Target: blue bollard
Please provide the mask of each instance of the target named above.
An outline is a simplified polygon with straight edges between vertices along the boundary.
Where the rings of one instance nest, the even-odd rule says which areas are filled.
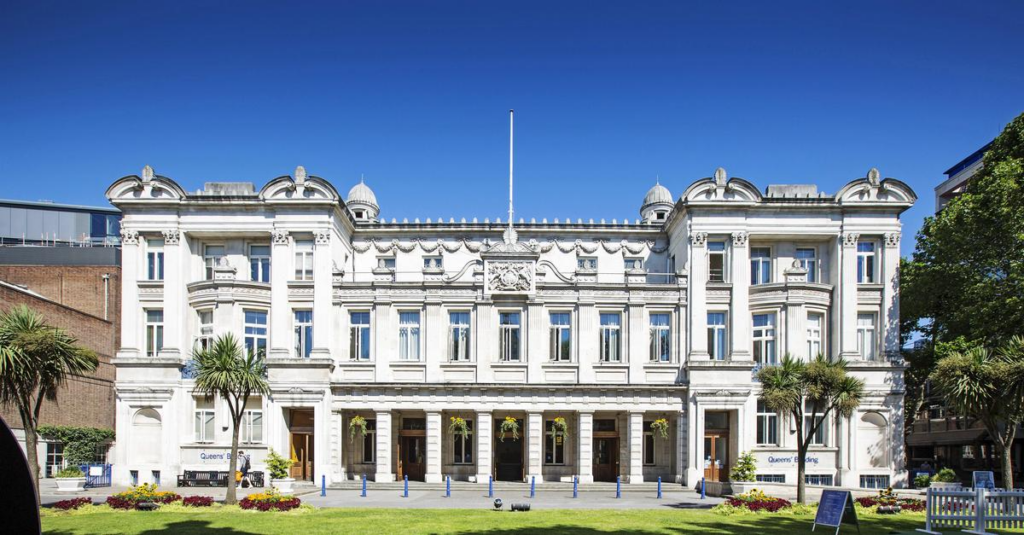
[[[621,498],[621,476],[617,476],[616,483],[616,498]]]
[[[366,477],[364,474],[362,477],[362,486],[361,497],[366,497],[367,495],[367,482]]]
[[[321,496],[324,497],[326,496],[326,477],[327,476],[323,475],[322,476]]]
[[[446,497],[451,497],[451,483],[450,476],[446,476]]]
[[[489,498],[493,498],[494,494],[493,487],[493,476],[489,476],[489,481],[488,496]]]
[[[660,499],[662,498],[662,479],[659,475],[657,485],[657,498]]]
[[[578,477],[574,476],[573,483],[573,498],[577,498],[578,496]]]
[[[535,497],[535,476],[531,476],[530,496],[531,498]]]
[[[705,478],[702,477],[701,482],[701,498],[702,500],[706,498]]]
[[[404,476],[404,486],[403,497],[408,498],[409,494],[408,479],[408,475]]]

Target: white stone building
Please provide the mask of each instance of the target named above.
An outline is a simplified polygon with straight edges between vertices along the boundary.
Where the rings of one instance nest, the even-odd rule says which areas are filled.
[[[384,220],[374,194],[361,182],[343,199],[329,182],[299,169],[264,185],[212,183],[194,194],[149,169],[115,181],[106,195],[123,213],[123,281],[122,347],[117,356],[117,441],[113,457],[117,483],[161,481],[166,485],[185,470],[227,470],[230,427],[226,405],[194,396],[188,366],[192,348],[219,333],[234,332],[251,348],[266,349],[271,395],[251,402],[242,439],[257,471],[269,447],[300,459],[292,474],[313,481],[423,479],[548,481],[673,481],[692,486],[702,477],[723,480],[742,451],[754,451],[763,481],[796,483],[795,438],[792,424],[759,408],[754,370],[790,353],[803,359],[817,352],[848,359],[850,372],[866,381],[866,397],[852,418],[828,422],[808,457],[809,479],[813,484],[869,487],[903,483],[903,367],[888,357],[898,350],[899,215],[917,199],[908,186],[873,171],[829,196],[810,186],[769,186],[764,194],[749,182],[718,172],[689,186],[677,200],[660,184],[648,191],[637,221],[521,220],[511,230],[507,220]],[[468,420],[472,434],[458,437],[447,429],[453,416]],[[350,423],[358,415],[367,420],[368,434],[350,436]],[[516,418],[520,439],[498,430],[507,417]],[[564,436],[551,431],[556,417],[568,423]],[[667,438],[651,428],[658,419],[668,424]]]

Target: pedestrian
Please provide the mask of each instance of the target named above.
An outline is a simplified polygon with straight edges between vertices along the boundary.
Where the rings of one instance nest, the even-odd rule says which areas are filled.
[[[250,469],[251,469],[250,456],[241,450],[238,453],[238,471],[240,474],[239,479],[240,485],[244,488],[251,486],[248,477]]]

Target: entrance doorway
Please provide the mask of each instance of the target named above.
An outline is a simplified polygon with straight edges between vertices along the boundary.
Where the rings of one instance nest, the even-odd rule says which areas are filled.
[[[290,468],[290,477],[302,481],[312,481],[314,477],[313,469],[314,449],[314,414],[312,409],[291,409],[289,413],[290,455],[295,462]]]
[[[398,474],[399,480],[407,476],[409,480],[418,481],[424,481],[426,470],[426,418],[413,418],[403,417],[399,433],[398,448]]]
[[[704,460],[705,471],[705,478],[709,481],[722,481],[728,473],[727,453],[728,443],[728,433],[715,433],[708,431],[705,435],[704,442],[705,462]]]
[[[595,481],[615,482],[618,474],[618,438],[594,438],[593,461],[593,476]]]
[[[494,446],[495,479],[499,481],[521,481],[525,480],[523,457],[523,437],[513,439],[511,433],[503,433],[499,430],[498,435],[499,440],[495,441]],[[495,429],[501,429],[503,419],[495,419]]]

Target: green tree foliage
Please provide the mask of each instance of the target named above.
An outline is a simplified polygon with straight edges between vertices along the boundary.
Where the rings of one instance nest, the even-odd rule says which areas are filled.
[[[115,435],[113,430],[88,427],[58,426],[39,426],[38,432],[42,437],[60,442],[63,446],[63,456],[65,461],[72,465],[86,464],[92,462],[96,452],[99,447],[114,439]]]
[[[756,460],[753,453],[748,451],[742,453],[730,472],[730,480],[738,482],[751,482],[756,480]]]
[[[63,330],[47,325],[42,316],[22,304],[0,315],[0,403],[16,408],[22,421],[26,439],[26,454],[35,485],[37,502],[39,495],[38,487],[39,467],[37,456],[37,433],[40,411],[44,400],[56,401],[58,391],[72,375],[84,375],[95,371],[98,365],[96,354],[77,345],[77,339]]]

